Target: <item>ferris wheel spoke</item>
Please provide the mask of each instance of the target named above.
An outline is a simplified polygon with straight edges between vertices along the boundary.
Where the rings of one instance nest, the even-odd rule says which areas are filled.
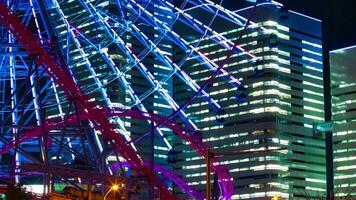
[[[194,91],[196,92],[200,90],[200,89],[199,85],[182,70],[178,65],[173,62],[173,60],[163,53],[162,50],[143,33],[134,25],[132,25],[134,31],[133,35],[136,35],[136,38],[141,39],[142,43],[146,46],[148,46],[153,49],[153,53],[159,58],[168,66],[177,73],[177,76],[187,85]],[[215,110],[219,110],[222,108],[221,107],[213,98],[212,99],[204,89],[202,92],[203,93],[203,97],[208,101],[213,108]]]
[[[208,148],[199,137],[199,129],[195,122],[200,123],[190,111],[193,100],[181,105],[182,98],[171,91],[170,84],[174,84],[173,79],[200,100],[193,104],[202,102],[217,113],[224,114],[220,104],[224,105],[213,90],[216,85],[208,84],[200,85],[204,81],[211,84],[216,75],[224,86],[232,87],[231,91],[239,89],[241,82],[226,69],[230,64],[222,64],[203,47],[205,42],[210,42],[227,52],[231,51],[239,59],[250,61],[257,59],[245,49],[237,45],[220,29],[216,29],[215,25],[218,19],[239,26],[245,21],[234,13],[208,0],[183,0],[180,6],[165,0],[134,0],[112,1],[100,0],[96,1],[82,0],[65,1],[61,0],[52,0],[45,10],[43,1],[27,0],[29,6],[16,14],[22,17],[20,21],[6,7],[0,7],[0,23],[11,32],[26,53],[16,59],[24,63],[28,63],[28,58],[33,59],[43,70],[36,73],[44,76],[30,75],[27,95],[30,101],[18,94],[19,89],[12,92],[17,102],[12,106],[13,99],[6,105],[10,112],[1,114],[2,119],[12,120],[13,113],[25,113],[27,118],[19,116],[15,119],[29,127],[34,124],[38,127],[27,133],[22,126],[18,139],[5,141],[0,153],[7,152],[18,145],[21,153],[21,144],[32,145],[40,138],[40,151],[47,156],[42,158],[49,163],[84,162],[95,164],[99,171],[112,173],[108,160],[116,160],[125,162],[139,174],[146,176],[154,184],[158,185],[167,198],[174,198],[149,164],[143,160],[147,154],[141,151],[144,147],[135,148],[135,138],[140,138],[142,132],[146,132],[148,122],[162,141],[158,145],[157,154],[172,149],[172,135],[176,134],[200,156],[204,157]],[[217,165],[218,161],[213,158],[212,167],[218,177],[221,194],[221,199],[229,199],[233,193],[232,179],[224,166]],[[187,194],[201,199],[202,195],[172,173],[156,168],[167,179],[171,180]],[[203,67],[202,73],[212,73],[211,78],[194,80],[198,76],[185,67]],[[196,10],[211,14],[205,20],[193,15]],[[180,32],[178,25],[186,28],[194,34],[190,38]],[[11,89],[18,88],[23,79],[17,75],[12,83],[20,83]],[[33,37],[29,30],[24,29],[28,24],[38,37]],[[8,137],[14,127],[8,127],[4,131]],[[108,152],[116,152],[116,158],[109,157]],[[78,110],[69,107],[74,101]],[[16,73],[22,70],[18,66],[14,66]],[[174,48],[173,55],[166,50]],[[152,103],[152,99],[157,99],[158,103]],[[161,114],[169,117],[161,117],[155,113]],[[41,131],[41,126],[49,129]],[[14,46],[12,53],[17,53]],[[176,113],[179,119],[175,122]],[[6,88],[5,82],[1,87]],[[90,150],[90,155],[85,153]],[[84,183],[79,180],[74,182]],[[168,148],[163,147],[164,143]]]
[[[139,108],[144,112],[147,112],[147,110],[143,105],[141,101],[136,95],[131,87],[126,80],[124,76],[125,75],[121,73],[118,68],[113,65],[114,62],[113,62],[111,58],[109,58],[108,54],[101,49],[104,47],[97,47],[94,43],[94,41],[91,41],[82,33],[78,31],[76,34],[76,37],[80,36],[80,37],[93,47],[97,50],[106,62],[106,64],[110,67],[112,71],[123,85],[124,85],[124,88],[128,89],[128,92],[132,99],[137,103]],[[164,137],[163,140],[169,148],[173,148],[172,147]],[[160,129],[161,128],[157,128],[157,130],[160,136],[163,137],[164,135]],[[101,84],[97,87],[102,90],[104,88],[102,84]],[[72,27],[67,20],[67,25]],[[111,102],[108,102],[109,107],[111,106]],[[87,59],[86,63],[90,63],[89,59],[88,61]],[[122,123],[121,124],[121,128],[123,128],[124,127]],[[97,74],[92,76],[97,77]],[[87,67],[93,69],[91,68],[93,67],[89,66]],[[99,79],[97,82],[101,82]],[[73,30],[77,30],[75,29],[73,28]],[[119,118],[116,120],[120,120]]]
[[[178,110],[178,105],[173,98],[169,95],[161,84],[156,80],[154,76],[148,69],[139,59],[133,52],[126,42],[123,41],[119,36],[108,24],[104,19],[99,12],[95,12],[96,9],[90,4],[91,3],[85,2],[88,4],[83,4],[83,6],[87,7],[87,10],[90,10],[92,14],[97,16],[99,19],[97,22],[101,24],[101,26],[109,36],[110,34],[111,36],[115,42],[115,43],[130,60],[134,61],[135,65],[136,68],[146,77],[149,82],[153,87],[157,88],[157,92],[161,95],[172,108],[174,110]],[[198,129],[194,123],[189,119],[185,113],[181,110],[179,113],[183,121],[184,121],[191,127],[195,130],[197,130]]]
[[[193,17],[192,15],[183,10],[178,8],[169,2],[165,0],[160,0],[161,5],[170,7],[171,9],[176,11],[177,12],[172,12],[172,17],[177,17],[178,20],[187,26],[193,28],[193,30],[205,35],[205,32],[210,32],[209,38],[214,39],[219,44],[228,49],[232,48],[233,44],[229,39],[225,38],[222,34],[215,31],[208,25],[205,24],[198,19]],[[214,17],[210,22],[211,24],[214,20]],[[213,13],[211,14],[217,15],[217,13]],[[179,15],[184,17],[178,17]]]
[[[102,49],[96,46],[83,35],[80,33],[83,39],[84,39],[89,42],[92,46],[96,48],[96,51],[98,51],[106,62],[114,74],[121,84],[127,91],[131,98],[142,112],[149,112],[143,104],[141,99],[145,99],[137,96],[127,80],[126,79],[124,74],[113,64],[114,62],[109,56],[107,52],[102,51]],[[165,143],[170,150],[172,147],[170,143],[164,137],[162,130],[158,127],[157,126],[156,130],[162,138]]]
[[[220,17],[230,22],[239,26],[244,26],[243,17],[231,11],[212,1],[208,0],[200,0],[196,1],[189,1],[194,5],[199,6],[199,8],[200,8],[211,13],[215,13],[214,9],[219,10],[219,17]]]
[[[110,141],[113,140],[113,148],[121,153],[132,165],[138,172],[146,175],[151,181],[159,186],[162,193],[167,198],[176,199],[164,186],[163,183],[156,178],[153,172],[143,165],[142,161],[132,149],[128,147],[120,137],[113,137],[117,135],[113,128],[109,123],[104,113],[95,109],[95,104],[91,103],[88,98],[75,83],[73,80],[68,77],[69,75],[64,66],[60,67],[53,58],[32,35],[29,31],[25,29],[19,20],[10,11],[6,6],[2,5],[0,8],[0,15],[1,13],[0,21],[3,25],[5,27],[12,32],[28,52],[38,52],[41,56],[39,60],[46,71],[54,80],[65,93],[69,97],[79,98],[82,110],[94,123],[95,128],[103,133],[105,139]]]
[[[102,83],[94,69],[86,54],[84,49],[81,45],[77,37],[77,33],[73,32],[77,29],[74,29],[66,18],[63,12],[60,7],[59,3],[56,1],[54,1],[56,6],[56,9],[62,20],[63,20],[67,27],[69,31],[69,35],[71,39],[75,44],[77,51],[79,51],[81,57],[84,64],[89,72],[93,78],[96,84],[95,85],[98,89],[100,91],[101,95],[104,100],[106,105],[111,108],[112,104],[112,103],[108,96],[107,92],[106,92]],[[124,125],[124,122],[120,119],[118,118],[114,120],[116,120],[118,125],[119,125],[119,128],[124,135],[127,141],[131,140],[129,134]],[[133,146],[134,150],[135,149],[137,147]]]
[[[194,29],[204,35],[204,38],[202,38],[198,39],[198,41],[202,39],[210,39],[228,50],[232,50],[234,47],[239,52],[243,53],[241,55],[247,56],[244,58],[251,63],[255,62],[257,58],[255,55],[246,50],[241,46],[240,45],[236,45],[232,40],[226,38],[223,34],[213,30],[211,27],[212,20],[208,26],[196,18],[180,9],[174,6],[167,1],[165,0],[159,0],[161,1],[163,5],[167,5],[171,7],[173,9],[177,11],[177,13],[185,17],[183,18],[177,18],[181,21],[186,25],[189,26],[200,27],[196,29]],[[218,13],[226,13],[226,9],[221,10],[217,9],[218,10],[222,12],[220,12],[212,10],[211,14],[218,15]],[[205,36],[207,32],[211,33],[209,35]],[[217,4],[216,5],[220,8],[221,6]]]
[[[239,88],[241,84],[239,80],[234,77],[230,74],[229,74],[227,70],[223,68],[219,68],[219,66],[213,61],[206,56],[196,48],[192,45],[190,44],[176,33],[170,29],[167,25],[163,24],[160,20],[153,16],[145,10],[134,0],[130,0],[130,5],[135,6],[142,12],[145,13],[146,18],[142,19],[144,20],[148,23],[152,24],[154,26],[159,27],[158,30],[161,31],[166,31],[170,33],[169,38],[173,41],[185,51],[192,52],[197,56],[193,57],[198,60],[200,62],[206,67],[210,70],[214,71],[219,70],[218,72],[222,75],[222,79],[223,78],[234,88]],[[137,13],[138,12],[134,9],[128,7],[129,10],[130,8],[133,12]],[[179,66],[183,65],[183,61],[177,65]]]
[[[29,86],[23,95],[26,97],[32,93],[33,101],[29,102],[26,106],[23,106],[19,107],[22,103],[24,100],[24,98],[20,98],[20,99],[9,112],[14,112],[16,109],[18,112],[22,112],[28,116],[26,120],[23,123],[24,127],[25,126],[30,123],[33,119],[33,117],[35,117],[36,123],[39,124],[40,122],[39,106],[37,105],[40,103],[38,99],[39,94],[38,96],[36,89],[37,84],[33,81],[34,76],[31,72],[29,75],[30,77],[30,81]],[[52,81],[48,80],[40,89],[39,87],[40,94],[44,93],[44,92],[52,82]],[[42,97],[42,102],[46,102],[52,93],[49,91],[46,95]],[[9,115],[2,121],[5,122],[13,115]],[[44,73],[43,71],[39,77],[36,78],[38,78],[43,77]],[[34,112],[33,112],[28,115],[28,112],[32,112],[30,111],[36,111]],[[7,133],[11,132],[7,129]]]

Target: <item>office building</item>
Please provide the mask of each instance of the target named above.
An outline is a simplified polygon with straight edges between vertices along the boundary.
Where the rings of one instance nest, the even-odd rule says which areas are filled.
[[[256,8],[250,7],[233,12],[214,5],[224,13],[216,18],[206,4],[193,5],[195,1],[190,1],[184,11],[179,10],[181,1],[175,1],[177,8],[166,1],[133,1],[121,12],[119,1],[55,1],[43,6],[42,14],[36,13],[43,21],[32,23],[35,19],[24,19],[42,36],[41,41],[68,68],[75,82],[98,107],[120,108],[147,111],[166,117],[181,106],[194,95],[194,84],[202,86],[215,75],[214,69],[224,65],[225,75],[218,72],[205,89],[223,108],[218,110],[200,95],[183,110],[189,116],[188,120],[182,112],[175,119],[178,124],[198,125],[202,139],[220,161],[228,167],[236,185],[233,199],[263,199],[277,197],[284,199],[318,197],[325,195],[325,185],[324,136],[313,130],[314,124],[324,120],[323,103],[323,81],[321,24],[319,20],[280,7],[278,3],[269,1],[261,2]],[[47,145],[34,140],[21,144],[22,148],[42,162],[55,165],[89,166],[98,171],[107,173],[110,165],[117,161],[119,157],[101,137],[101,133],[92,129],[90,122],[84,122],[49,133],[54,140],[47,152]],[[151,124],[128,117],[120,117],[110,119],[130,145],[146,160],[150,160],[154,148],[155,164],[166,165],[170,144],[179,154],[172,170],[203,192],[206,183],[204,159],[166,128],[155,130],[154,147],[150,141]],[[25,125],[40,126],[41,118],[47,119],[60,118],[75,113],[76,99],[68,99],[55,86],[45,74],[39,86],[41,105],[47,109],[36,108],[37,94],[29,97],[28,119]],[[19,105],[11,99],[10,112],[6,113],[10,125],[18,125],[13,105]],[[50,180],[39,179],[27,181],[33,184],[50,186]],[[171,60],[193,79],[189,80],[186,76],[175,76],[178,72]],[[15,160],[17,166],[28,162],[27,158],[21,156]],[[16,129],[11,127],[6,130],[9,140]],[[22,6],[26,13],[35,13],[30,6]],[[226,47],[232,47],[235,42],[239,44],[231,54]],[[251,21],[248,27],[242,27],[237,21],[243,22]],[[11,153],[1,159],[11,162]],[[55,187],[63,179],[51,180]],[[175,193],[181,194],[180,188],[173,188]]]
[[[199,97],[188,107],[187,112],[202,131],[203,141],[210,146],[212,151],[218,155],[227,152],[236,152],[236,155],[221,156],[222,163],[226,164],[234,179],[235,187],[235,194],[232,199],[267,199],[276,196],[284,199],[318,197],[325,196],[326,183],[325,178],[325,153],[324,136],[313,131],[313,124],[324,121],[323,94],[323,76],[322,53],[321,24],[319,20],[280,7],[270,2],[259,4],[255,9],[251,7],[234,12],[253,22],[246,29],[233,23],[223,22],[218,19],[212,24],[212,28],[250,53],[254,54],[257,59],[237,51],[230,55],[228,50],[218,43],[208,43],[193,34],[185,36],[193,46],[199,43],[197,47],[206,57],[219,66],[224,65],[229,74],[238,79],[242,84],[240,88],[232,87],[223,75],[219,74],[215,80],[209,83],[208,90],[211,96],[223,106],[223,110],[217,113],[208,107],[208,103],[204,101]],[[205,167],[204,160],[182,142],[177,142],[176,149],[181,153],[177,156],[179,161],[175,166],[175,171],[188,180],[189,184],[194,185],[204,192],[205,184]],[[192,55],[185,64],[184,68],[199,85],[203,85],[213,74],[213,70],[209,70]],[[186,102],[194,93],[185,89],[180,82],[175,81],[175,96],[179,102]],[[198,19],[207,24],[209,22],[201,12]],[[179,61],[181,55],[177,51],[175,57]],[[187,30],[181,27],[182,32]],[[281,151],[272,151],[276,149]]]
[[[355,127],[356,115],[354,111],[356,103],[355,97],[356,89],[355,62],[356,64],[356,47],[349,47],[347,48],[341,49],[330,52],[331,89],[332,97],[332,113],[333,127],[334,175],[334,188],[336,197],[340,197],[355,196],[356,194],[355,190],[356,186],[356,159],[355,152],[356,132]]]

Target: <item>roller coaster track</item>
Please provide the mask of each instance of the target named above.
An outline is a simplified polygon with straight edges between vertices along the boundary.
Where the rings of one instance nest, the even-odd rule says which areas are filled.
[[[88,120],[92,122],[94,128],[102,133],[103,139],[110,142],[114,150],[124,157],[130,166],[140,174],[144,175],[154,184],[158,186],[164,199],[177,199],[164,185],[155,175],[154,173],[129,145],[117,130],[114,125],[109,122],[109,117],[120,116],[128,116],[139,119],[152,120],[158,125],[162,125],[172,130],[191,145],[192,148],[195,149],[200,156],[205,156],[207,147],[203,145],[200,139],[191,132],[185,128],[174,124],[167,124],[167,120],[160,116],[133,110],[111,109],[104,108],[100,109],[92,102],[89,99],[79,87],[72,78],[66,66],[58,62],[57,60],[39,41],[20,21],[5,4],[0,3],[0,23],[13,34],[16,39],[24,48],[32,58],[36,61],[37,65],[42,67],[69,99],[71,99],[77,103],[80,114],[78,119],[78,115],[69,117],[68,123],[75,122],[78,120]],[[221,191],[221,195],[220,199],[230,199],[233,193],[233,182],[226,168],[220,165],[216,165],[214,159],[212,162],[212,168],[217,175],[219,184]],[[39,136],[43,133],[43,128],[39,127],[22,134],[16,143],[11,142],[4,146],[0,152],[0,154],[10,150],[20,143],[24,142]],[[47,131],[63,125],[62,121],[51,119],[44,123]]]

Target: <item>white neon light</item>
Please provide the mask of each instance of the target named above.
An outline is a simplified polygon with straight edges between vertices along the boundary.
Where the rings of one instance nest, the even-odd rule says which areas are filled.
[[[108,63],[112,70],[113,70],[117,73],[115,73],[116,76],[119,80],[126,88],[128,93],[132,99],[136,102],[138,106],[141,111],[147,113],[148,111],[137,96],[132,88],[125,78],[125,75],[114,65],[114,61],[110,58],[107,52],[108,51],[103,51],[103,50],[97,47],[93,44],[91,42],[91,45],[97,49],[101,55],[103,55],[105,59],[109,61]],[[167,139],[163,138],[163,139],[165,143],[169,149],[172,149],[172,146],[170,144]],[[164,135],[159,127],[156,128],[156,129],[159,134],[159,135],[163,137]],[[79,34],[84,38],[82,39],[87,39],[80,33]],[[134,146],[133,146],[131,147],[136,147]],[[137,149],[135,148],[134,148],[135,150]]]
[[[111,27],[104,19],[100,13],[96,11],[95,7],[88,1],[87,0],[85,5],[89,6],[94,10],[96,15],[99,19],[99,20],[103,25],[105,31],[115,39],[115,44],[117,44],[119,48],[123,50],[126,55],[131,59],[135,61],[135,65],[142,74],[144,74],[147,79],[157,90],[161,95],[170,105],[173,109],[173,110],[177,111],[179,108],[178,104],[173,99],[162,86],[155,78],[153,75],[141,61],[132,51],[127,43],[124,42],[120,37]],[[184,111],[180,110],[179,113],[183,116],[183,120],[187,121],[193,129],[198,130],[197,126],[190,120],[184,112]],[[141,67],[137,67],[137,63],[139,66]]]
[[[97,83],[106,102],[109,107],[112,105],[110,100],[101,82],[97,77],[98,77],[96,73],[91,66],[91,64],[86,55],[80,44],[73,31],[74,29],[69,23],[63,12],[60,7],[59,3],[56,1],[54,1],[55,7],[56,5],[57,10],[65,24],[66,24],[68,30],[76,46],[79,51],[81,56],[95,81]],[[130,135],[127,131],[125,127],[123,122],[118,118],[114,119],[118,124],[120,126],[121,132],[125,138],[125,139],[129,141],[130,139]],[[131,146],[136,150],[136,147],[132,144]],[[97,144],[101,142],[96,140]],[[96,139],[98,139],[97,136]]]
[[[190,50],[187,52],[192,51],[196,53],[207,63],[209,68],[213,70],[217,70],[218,66],[218,65],[211,60],[209,59],[202,53],[194,47],[191,45],[189,45],[189,43],[178,35],[178,34],[173,31],[171,31],[169,27],[163,23],[158,19],[154,17],[152,17],[154,21],[159,23],[164,29],[170,32],[184,44],[185,46],[189,47]],[[224,77],[228,77],[230,79],[229,82],[235,84],[240,85],[241,83],[236,79],[233,76],[229,75],[227,71],[222,68],[220,70]],[[136,0],[131,0],[132,4],[133,3],[141,9],[139,10],[145,13],[150,13],[146,10],[135,1]]]
[[[186,84],[196,92],[200,90],[200,86],[192,79],[175,63],[166,55],[165,55],[163,51],[158,47],[143,33],[134,25],[132,25],[133,29],[141,35],[147,39],[151,47],[155,49],[154,53],[159,56],[164,60],[166,64],[176,71],[180,72],[178,74],[178,75]],[[204,90],[201,91],[203,92],[201,92],[203,96],[209,98],[209,100],[213,105],[219,109],[220,108],[221,108],[214,99],[210,98],[208,93]]]
[[[332,53],[333,53],[345,51],[347,50],[356,48],[356,45],[351,45],[353,46],[345,47],[340,49],[336,49],[329,52]]]

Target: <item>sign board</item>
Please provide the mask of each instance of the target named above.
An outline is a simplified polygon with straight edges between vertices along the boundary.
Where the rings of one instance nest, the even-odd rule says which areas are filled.
[[[314,126],[315,131],[318,132],[331,132],[333,127],[333,126],[332,122],[324,122],[322,123],[316,123]]]

